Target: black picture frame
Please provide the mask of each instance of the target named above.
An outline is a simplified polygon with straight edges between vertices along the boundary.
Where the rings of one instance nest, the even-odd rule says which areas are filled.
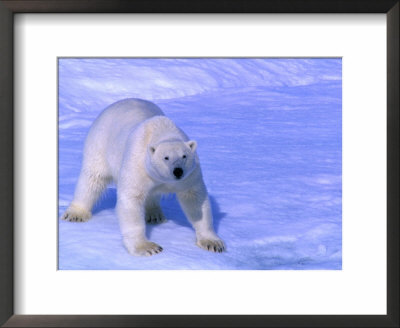
[[[26,0],[0,0],[0,148],[2,152],[0,159],[0,323],[4,327],[152,327],[164,326],[185,327],[213,326],[232,327],[399,327],[399,161],[399,7],[399,0],[214,0],[191,1],[179,0],[90,0],[86,1],[62,0]],[[13,66],[13,21],[15,13],[385,13],[387,17],[387,315],[272,315],[232,316],[216,315],[210,316],[162,315],[14,315],[13,281],[14,273],[13,267],[14,169],[14,155]]]

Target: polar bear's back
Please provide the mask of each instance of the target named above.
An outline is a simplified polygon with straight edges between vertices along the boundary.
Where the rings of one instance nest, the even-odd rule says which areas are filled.
[[[115,127],[115,123],[121,128],[125,125],[129,125],[131,126],[139,124],[145,120],[153,116],[160,115],[165,115],[162,111],[158,106],[151,102],[139,99],[124,99],[113,104],[106,108],[100,115],[96,120],[93,125],[94,128],[98,124],[100,125],[107,124],[111,125]]]
[[[107,140],[111,141],[116,138],[122,138],[124,133],[128,133],[139,124],[149,118],[159,115],[165,116],[160,108],[151,102],[139,99],[124,99],[113,104],[106,108],[93,123],[87,138],[87,142],[95,144],[97,139],[103,145],[105,145]]]
[[[92,125],[85,142],[84,157],[93,159],[97,158],[97,162],[101,162],[105,163],[107,157],[113,154],[112,157],[119,157],[122,149],[118,149],[123,147],[128,136],[131,131],[144,121],[154,116],[164,116],[164,114],[158,106],[148,101],[137,99],[124,99],[113,104],[106,108],[97,118]],[[119,158],[113,159],[119,162]]]

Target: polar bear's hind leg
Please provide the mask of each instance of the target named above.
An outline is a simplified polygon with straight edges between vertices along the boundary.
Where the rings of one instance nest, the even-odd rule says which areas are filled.
[[[146,199],[145,212],[145,219],[147,223],[158,224],[156,223],[161,223],[166,221],[166,219],[162,211],[160,204],[160,196],[149,196],[147,200]]]
[[[86,169],[82,169],[76,188],[73,200],[68,208],[62,216],[61,219],[68,221],[75,222],[84,222],[88,221],[91,217],[91,211],[93,206],[112,178],[107,177],[96,172],[91,171]]]
[[[62,220],[64,220],[72,222],[84,222],[88,221],[91,217],[91,212],[79,206],[72,203],[71,204],[61,217]]]

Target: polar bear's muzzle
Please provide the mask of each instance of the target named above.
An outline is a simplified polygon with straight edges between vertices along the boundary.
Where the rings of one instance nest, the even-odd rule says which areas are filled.
[[[184,172],[182,168],[178,167],[176,167],[175,169],[174,167],[173,173],[176,178],[176,179],[180,179],[183,175]]]

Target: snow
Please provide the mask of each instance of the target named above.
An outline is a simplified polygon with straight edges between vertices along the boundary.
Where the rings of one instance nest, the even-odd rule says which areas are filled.
[[[59,270],[180,269],[257,270],[340,270],[342,266],[342,157],[342,114],[341,59],[149,59],[61,58],[59,62],[59,216],[64,211],[72,199],[81,164],[83,143],[92,122],[105,107],[119,99],[135,97],[153,101],[193,139],[197,141],[204,178],[212,204],[215,230],[227,244],[227,252],[214,254],[203,250],[195,245],[195,235],[173,195],[162,199],[162,206],[168,221],[164,224],[147,226],[147,238],[163,246],[164,252],[150,257],[132,257],[123,247],[115,211],[116,195],[115,186],[110,185],[95,207],[92,220],[85,223],[72,223],[59,220]]]

